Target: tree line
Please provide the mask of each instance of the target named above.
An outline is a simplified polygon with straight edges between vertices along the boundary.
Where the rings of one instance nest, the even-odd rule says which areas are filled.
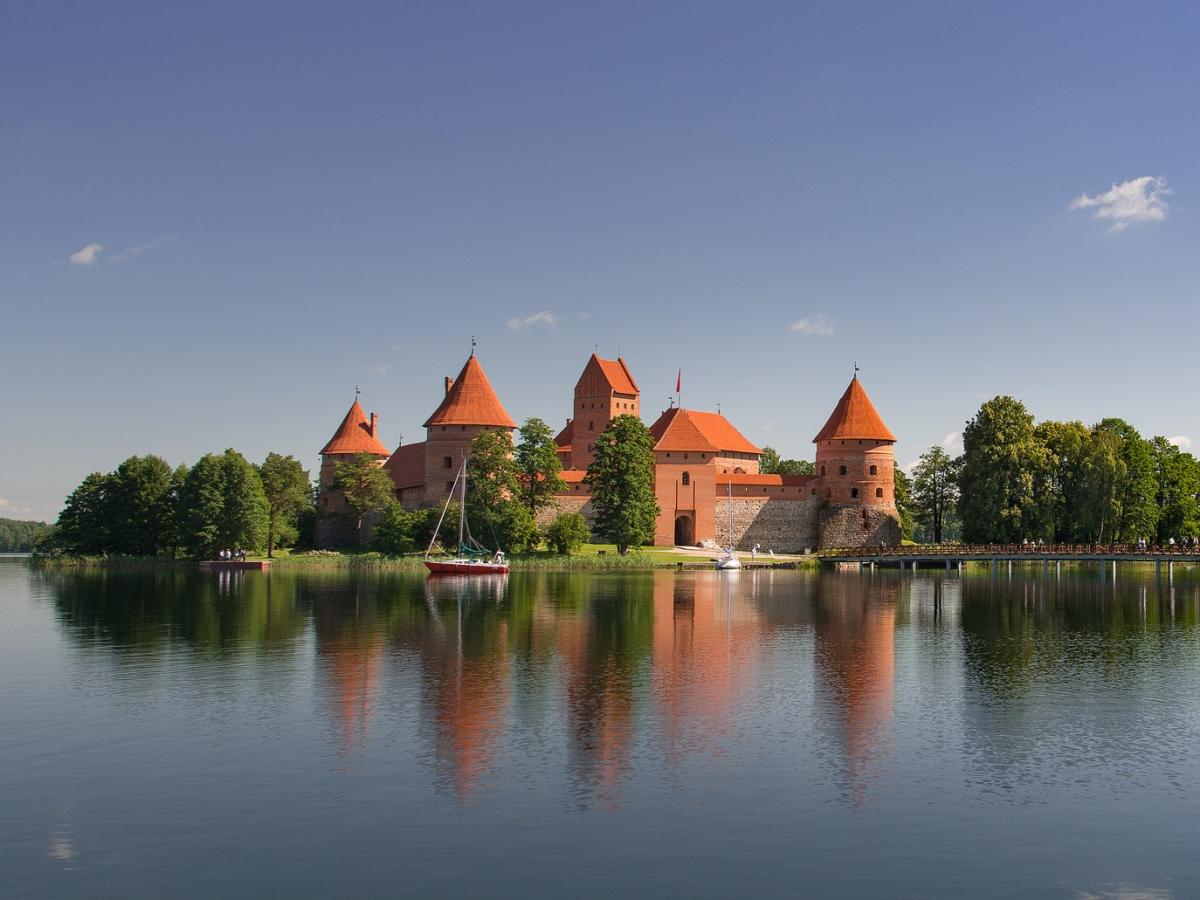
[[[542,529],[537,525],[541,513],[555,506],[566,488],[552,428],[537,417],[528,419],[519,429],[516,442],[507,430],[483,430],[472,442],[466,493],[466,517],[477,541],[509,553],[532,551],[545,544],[558,553],[571,553],[592,537],[585,518],[577,512],[562,512]],[[615,545],[620,553],[653,541],[654,524],[659,511],[654,494],[654,441],[648,429],[635,415],[616,416],[595,439],[595,458],[585,477],[595,514],[596,534]],[[395,499],[391,478],[370,455],[358,455],[335,466],[333,488],[341,492],[360,530],[369,515],[377,516],[369,546],[383,553],[398,554],[424,549],[434,538],[451,550],[457,539],[457,505],[446,512],[439,531],[437,524],[442,507],[407,509]]]
[[[91,472],[68,497],[55,525],[37,549],[51,554],[120,556],[213,558],[223,548],[272,554],[275,548],[310,539],[315,508],[310,475],[294,457],[270,452],[261,465],[252,464],[232,448],[221,454],[206,454],[193,465],[173,468],[157,455],[131,456],[110,473]]]
[[[1106,418],[1089,427],[1080,422],[1036,421],[1020,400],[1000,395],[984,403],[963,430],[963,453],[955,459],[938,446],[923,454],[912,472],[912,517],[927,539],[937,542],[959,536],[969,543],[1017,543],[1025,540],[1058,543],[1159,543],[1200,534],[1200,461],[1164,437],[1143,438],[1133,426],[1120,418]]]
[[[18,520],[6,518],[0,518],[0,552],[28,552],[33,550],[38,541],[49,531],[50,527],[47,523],[35,521]]]

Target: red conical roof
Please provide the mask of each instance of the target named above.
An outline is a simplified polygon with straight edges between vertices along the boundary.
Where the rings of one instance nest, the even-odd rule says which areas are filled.
[[[424,424],[426,428],[437,425],[467,425],[500,427],[512,429],[517,427],[501,403],[477,358],[472,354],[457,377],[451,384],[441,404]]]
[[[896,438],[882,420],[856,376],[855,375],[825,425],[813,440],[814,443],[832,439],[863,439],[895,442]]]
[[[368,420],[361,406],[356,400],[347,413],[341,424],[333,436],[321,451],[321,455],[351,455],[361,453],[367,453],[386,457],[392,455],[387,447],[382,444],[375,435],[373,426]]]

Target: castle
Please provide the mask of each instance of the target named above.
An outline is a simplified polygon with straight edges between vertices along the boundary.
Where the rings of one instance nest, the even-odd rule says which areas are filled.
[[[659,509],[653,544],[754,547],[790,553],[818,548],[900,543],[900,531],[894,496],[894,438],[855,375],[815,439],[815,475],[785,475],[760,473],[760,451],[721,414],[671,406],[649,427],[655,442],[655,491]],[[451,489],[461,457],[470,455],[472,439],[484,429],[513,432],[516,428],[473,351],[456,378],[445,377],[441,402],[425,422],[426,440],[390,449],[379,440],[377,415],[367,417],[357,399],[321,452],[316,540],[319,547],[346,545],[354,541],[354,527],[343,498],[332,488],[336,463],[358,454],[371,454],[393,479],[396,498],[408,508],[444,503]],[[574,388],[573,415],[555,438],[566,489],[547,516],[577,510],[592,523],[590,499],[584,477],[593,458],[594,438],[618,415],[640,416],[640,390],[624,358],[609,360],[592,353]]]

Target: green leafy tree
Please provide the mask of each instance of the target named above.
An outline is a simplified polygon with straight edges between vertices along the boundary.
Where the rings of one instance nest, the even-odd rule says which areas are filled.
[[[585,518],[579,512],[565,512],[556,517],[547,529],[547,541],[551,547],[558,555],[571,555],[590,539],[590,532]]]
[[[479,433],[472,441],[466,494],[467,518],[476,540],[511,553],[525,549],[536,543],[536,527],[533,514],[522,500],[520,480],[511,433],[505,430],[488,429]]]
[[[68,554],[100,554],[108,551],[108,534],[107,496],[111,477],[94,471],[82,481],[67,498],[57,521],[55,529],[55,549]]]
[[[967,423],[963,434],[964,450],[959,468],[960,510],[964,539],[970,542],[1008,542],[1019,541],[1037,528],[1040,514],[1034,485],[1049,462],[1047,450],[1034,434],[1033,419],[1021,402],[1009,396],[998,396],[982,405],[974,418]]]
[[[385,510],[394,498],[394,484],[388,472],[379,465],[378,458],[367,453],[360,453],[343,462],[335,463],[332,489],[341,492],[355,519],[359,543],[361,544],[361,530],[363,522],[369,514]]]
[[[1059,543],[1067,543],[1083,540],[1081,521],[1084,503],[1083,482],[1086,465],[1091,452],[1092,432],[1080,422],[1065,422],[1045,421],[1035,426],[1035,437],[1046,450],[1045,464],[1035,474],[1035,494],[1038,504],[1037,525],[1031,535]]]
[[[50,527],[47,523],[41,522],[0,518],[0,552],[29,552],[50,533]]]
[[[258,469],[268,506],[267,535],[267,555],[272,558],[277,537],[282,533],[295,539],[295,518],[304,506],[310,502],[310,475],[292,455],[284,456],[271,451]]]
[[[554,504],[556,496],[564,491],[566,486],[560,475],[562,468],[554,438],[554,433],[542,419],[534,417],[527,420],[519,430],[519,440],[515,449],[514,459],[518,475],[519,491],[524,503],[534,518],[542,510]]]
[[[914,533],[915,523],[913,515],[912,492],[912,482],[907,473],[897,465],[894,464],[894,501],[900,521],[901,540],[911,540]]]
[[[1166,543],[1170,537],[1195,537],[1200,534],[1200,462],[1161,436],[1156,436],[1149,443],[1153,471],[1156,485],[1155,498],[1158,511],[1157,529],[1154,536],[1159,544]]]
[[[106,552],[130,556],[156,556],[172,550],[174,525],[173,469],[159,456],[130,456],[109,476],[105,499],[105,513],[108,520]]]
[[[779,453],[772,447],[766,446],[761,449],[759,459],[759,471],[763,474],[798,475],[815,475],[815,463],[805,460],[781,459]]]
[[[268,505],[258,470],[239,453],[230,449],[220,455],[206,454],[189,471],[181,491],[180,531],[182,544],[192,555],[201,558],[214,556],[221,548],[255,550],[266,544]]]
[[[617,545],[618,552],[624,556],[629,548],[652,542],[659,509],[654,492],[654,440],[646,426],[636,417],[628,415],[614,417],[595,441],[594,458],[585,478],[596,514],[596,530],[601,536]]]
[[[1118,441],[1116,447],[1121,463],[1118,480],[1114,488],[1115,504],[1114,516],[1109,532],[1112,541],[1133,542],[1138,538],[1156,533],[1158,509],[1155,499],[1156,484],[1149,443],[1127,422],[1118,418],[1105,418],[1094,428],[1098,434],[1112,434]]]
[[[1095,430],[1088,443],[1081,470],[1079,499],[1074,508],[1080,535],[1083,541],[1100,543],[1113,540],[1121,517],[1121,495],[1128,472],[1122,456],[1122,441],[1119,435],[1109,431]]]
[[[372,532],[371,539],[371,549],[393,556],[412,552],[416,549],[414,513],[407,510],[397,501],[392,501],[383,511]]]
[[[957,472],[955,462],[941,446],[935,445],[921,455],[913,471],[912,484],[912,506],[914,519],[922,525],[935,543],[942,543],[945,536],[945,527],[954,510],[958,497]]]

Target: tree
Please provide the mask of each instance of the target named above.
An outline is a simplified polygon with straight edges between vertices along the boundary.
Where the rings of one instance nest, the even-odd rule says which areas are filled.
[[[524,503],[534,518],[539,512],[555,502],[555,496],[563,492],[566,486],[560,475],[562,468],[552,430],[542,419],[534,417],[527,420],[519,430],[520,439],[515,448],[515,462],[519,480],[519,490]]]
[[[894,500],[900,522],[901,540],[911,540],[914,533],[914,521],[912,509],[912,489],[910,476],[894,463],[894,486],[893,490]]]
[[[954,508],[958,498],[957,473],[954,461],[941,446],[935,445],[920,456],[917,464],[914,468],[912,482],[912,506],[914,518],[923,525],[936,544],[942,543],[946,523]]]
[[[1162,545],[1172,537],[1197,536],[1200,532],[1200,463],[1190,454],[1182,451],[1163,437],[1157,435],[1149,443],[1153,472],[1156,485],[1155,498],[1158,514],[1155,538]]]
[[[366,516],[373,512],[385,510],[394,497],[394,486],[390,474],[379,465],[378,458],[368,453],[360,453],[343,462],[334,464],[333,490],[341,492],[356,521],[356,530],[361,544],[361,527]]]
[[[55,529],[55,548],[69,554],[93,554],[108,552],[108,521],[106,505],[106,495],[110,481],[110,477],[98,472],[92,472],[82,481],[67,498],[57,521]]]
[[[41,522],[0,518],[0,552],[29,552],[49,535],[51,528],[47,523]]]
[[[759,459],[759,471],[763,474],[798,475],[815,475],[815,463],[805,460],[781,459],[779,453],[772,447],[766,446],[761,449]]]
[[[1081,422],[1066,422],[1044,421],[1035,427],[1035,437],[1046,450],[1045,465],[1035,473],[1035,495],[1038,499],[1037,527],[1031,535],[1060,543],[1065,543],[1083,540],[1081,529],[1083,503],[1083,477],[1093,435]]]
[[[264,546],[267,531],[268,505],[258,470],[238,452],[228,448],[222,455],[206,454],[189,471],[182,488],[180,500],[180,527],[181,543],[194,557],[212,557],[220,548],[254,550]]]
[[[570,555],[577,551],[590,537],[590,532],[585,518],[578,512],[566,512],[557,516],[547,529],[547,541],[558,555]]]
[[[596,513],[596,531],[617,546],[618,552],[624,556],[631,546],[637,547],[653,540],[655,522],[659,513],[654,490],[654,440],[646,426],[634,415],[621,415],[612,419],[595,441],[593,462],[588,469],[585,481],[591,493],[591,500]]]
[[[108,523],[106,552],[128,556],[156,556],[171,549],[174,517],[173,486],[173,471],[169,465],[157,455],[130,456],[109,476],[105,499],[105,515]]]
[[[494,544],[496,548],[512,553],[536,544],[536,527],[533,514],[523,501],[511,433],[505,430],[488,429],[477,434],[472,442],[466,500],[468,521],[475,532],[476,539]]]
[[[310,491],[310,475],[292,455],[284,456],[271,451],[259,468],[259,472],[268,506],[267,539],[267,556],[272,558],[276,540],[281,527],[294,529],[294,518],[309,501]]]
[[[970,542],[1016,542],[1037,528],[1039,511],[1034,486],[1039,473],[1043,472],[1049,461],[1046,449],[1034,434],[1033,419],[1021,402],[1009,396],[998,396],[982,405],[974,418],[967,423],[963,433],[964,450],[959,469],[960,510],[964,539]]]
[[[1116,451],[1122,463],[1120,477],[1115,487],[1115,515],[1110,532],[1112,540],[1130,542],[1155,533],[1158,513],[1155,497],[1156,486],[1149,443],[1128,423],[1118,418],[1105,418],[1095,428],[1096,433],[1113,435],[1117,440]]]

